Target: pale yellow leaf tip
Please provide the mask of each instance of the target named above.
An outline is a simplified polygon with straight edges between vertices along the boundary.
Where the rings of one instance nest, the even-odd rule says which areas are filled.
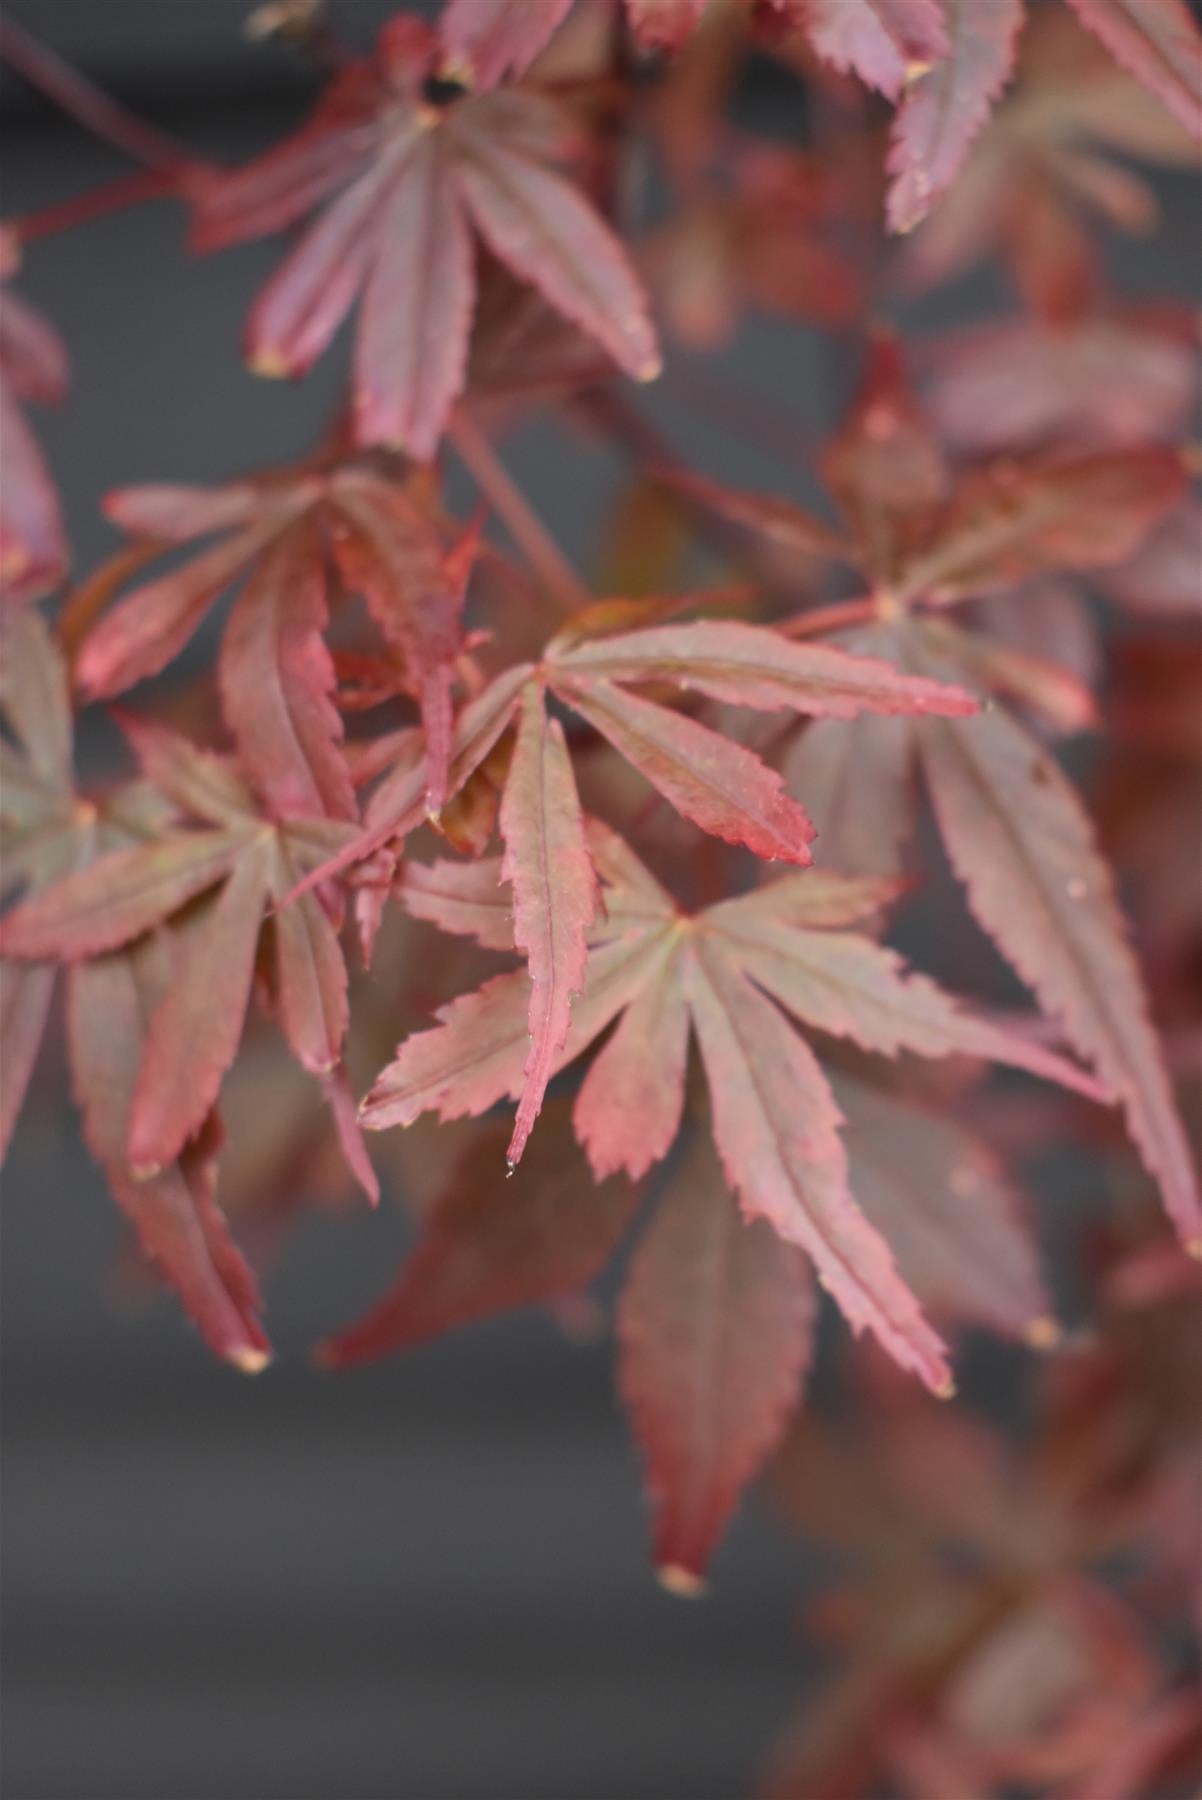
[[[1041,1315],[1031,1320],[1024,1329],[1024,1339],[1028,1346],[1034,1350],[1041,1352],[1051,1351],[1061,1343],[1063,1338],[1062,1328],[1056,1320],[1049,1315]]]
[[[956,1394],[956,1385],[952,1376],[947,1374],[934,1389],[935,1396],[941,1400],[952,1400]]]
[[[234,1366],[247,1375],[258,1375],[272,1362],[269,1353],[249,1346],[230,1352],[228,1359]]]
[[[1196,1260],[1202,1262],[1202,1237],[1198,1237],[1187,1241],[1184,1247],[1187,1255]]]
[[[680,1564],[668,1563],[659,1566],[656,1571],[658,1582],[666,1592],[678,1598],[697,1599],[704,1597],[708,1591],[708,1584],[694,1572]]]
[[[640,383],[648,384],[659,378],[663,369],[663,359],[658,355],[654,355],[642,364],[638,371],[637,378]]]
[[[247,366],[255,375],[269,379],[283,379],[288,377],[292,371],[290,362],[279,350],[271,347],[263,347],[247,359]]]
[[[928,73],[934,65],[930,60],[914,59],[907,64],[904,74],[904,86],[910,87]]]

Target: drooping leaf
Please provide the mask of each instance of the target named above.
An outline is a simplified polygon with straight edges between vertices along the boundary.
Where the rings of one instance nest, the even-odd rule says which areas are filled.
[[[944,7],[949,53],[911,81],[894,125],[889,167],[893,180],[888,203],[889,222],[894,231],[910,231],[958,174],[971,145],[1011,73],[1022,12],[1021,0],[947,0]]]
[[[573,1000],[583,988],[587,935],[595,910],[596,879],[585,839],[584,823],[561,724],[547,719],[543,693],[532,683],[524,692],[512,763],[500,810],[500,825],[506,848],[501,871],[512,888],[514,941],[527,957],[531,980],[529,1017],[530,1051],[524,1069],[524,1085],[508,1155],[511,1166],[519,1161],[536,1118],[557,1057],[567,1040]]]
[[[260,1323],[261,1304],[253,1275],[232,1242],[212,1190],[212,1148],[199,1144],[143,1181],[130,1174],[126,1158],[130,1116],[144,1050],[147,1017],[159,1006],[170,979],[170,963],[163,945],[151,937],[134,950],[101,957],[71,971],[69,1013],[72,1077],[90,1149],[105,1169],[115,1196],[136,1230],[143,1250],[157,1263],[214,1352],[250,1373],[263,1368],[271,1350]]]
[[[943,838],[976,916],[1074,1045],[1123,1103],[1133,1136],[1149,1169],[1160,1182],[1166,1205],[1185,1244],[1202,1249],[1202,1206],[1186,1140],[1175,1110],[1163,1058],[1149,1019],[1146,995],[1114,894],[1112,876],[1098,852],[1094,830],[1080,801],[1056,763],[1016,722],[997,709],[965,723],[927,721],[919,729],[923,763]]]
[[[395,1286],[362,1320],[325,1344],[318,1355],[328,1365],[343,1367],[372,1360],[503,1311],[576,1294],[600,1271],[630,1223],[637,1200],[637,1188],[623,1180],[592,1183],[560,1120],[561,1129],[540,1130],[521,1166],[507,1181],[504,1166],[506,1135],[500,1128],[485,1128],[459,1160]]]
[[[1084,24],[1100,38],[1118,62],[1160,99],[1195,137],[1202,137],[1202,39],[1197,20],[1183,0],[1069,0]]]
[[[697,1134],[635,1251],[618,1308],[619,1383],[645,1459],[655,1525],[654,1559],[663,1584],[675,1592],[694,1593],[743,1490],[775,1445],[800,1398],[802,1380],[811,1352],[815,1308],[812,1278],[804,1256],[763,1222],[743,1219],[704,1136]]]

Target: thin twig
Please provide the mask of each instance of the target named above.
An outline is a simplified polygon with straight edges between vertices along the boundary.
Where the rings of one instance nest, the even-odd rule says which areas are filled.
[[[568,609],[577,610],[592,603],[592,597],[478,427],[462,410],[455,415],[448,435],[459,457],[472,476],[480,492],[505,525],[507,531],[548,593]]]
[[[179,185],[175,174],[153,169],[146,169],[8,222],[6,227],[23,243],[31,242],[154,198],[174,192]]]
[[[0,59],[83,127],[149,168],[178,177],[197,167],[199,161],[185,145],[139,118],[68,65],[65,61],[13,21],[0,20]]]

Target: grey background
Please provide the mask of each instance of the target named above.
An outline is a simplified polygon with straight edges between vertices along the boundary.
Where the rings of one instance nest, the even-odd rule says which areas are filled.
[[[168,1301],[130,1303],[112,1274],[121,1228],[63,1102],[56,1056],[46,1056],[4,1180],[3,1777],[8,1800],[600,1800],[724,1800],[743,1791],[809,1673],[795,1619],[816,1569],[753,1499],[723,1549],[709,1601],[692,1607],[660,1595],[649,1575],[638,1472],[612,1392],[609,1346],[572,1347],[541,1317],[512,1318],[370,1370],[329,1378],[306,1366],[306,1348],[382,1289],[406,1239],[399,1211],[304,1223],[266,1279],[277,1366],[253,1383],[212,1365]],[[22,284],[69,340],[75,369],[70,407],[38,422],[62,488],[80,567],[112,545],[96,504],[106,487],[152,477],[206,480],[293,455],[321,427],[337,388],[331,364],[297,389],[251,382],[235,354],[247,299],[279,255],[272,242],[189,263],[176,209],[156,204],[34,246]],[[26,0],[8,11],[197,147],[231,158],[267,142],[297,116],[314,83],[299,62],[239,43],[240,0]],[[19,213],[78,193],[128,166],[4,81],[4,213]],[[763,325],[731,354],[732,373],[797,416],[799,440],[818,431],[839,400],[840,359],[827,340]],[[568,547],[588,558],[612,468],[586,446],[566,478],[537,429],[513,447],[514,463]],[[1140,261],[1138,281],[1189,281],[1190,200],[1181,187],[1183,231]],[[711,465],[748,481],[780,477],[739,444],[713,442]],[[363,43],[385,6],[336,0],[332,12]],[[1003,1352],[980,1361],[978,1394],[1011,1387],[1017,1359]],[[687,371],[655,404],[685,443]]]

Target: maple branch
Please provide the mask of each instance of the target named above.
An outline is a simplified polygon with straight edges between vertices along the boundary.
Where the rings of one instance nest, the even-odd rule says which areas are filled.
[[[472,476],[481,494],[491,505],[531,567],[549,593],[572,611],[591,604],[592,597],[481,431],[463,412],[456,412],[448,433],[459,457]]]
[[[8,226],[22,243],[27,243],[157,197],[171,193],[178,185],[176,176],[164,170],[146,169],[108,183],[79,195],[10,221]]]
[[[154,126],[142,120],[71,67],[55,53],[10,19],[0,21],[0,59],[84,128],[149,168],[177,177],[196,167],[198,161],[187,148]]]

